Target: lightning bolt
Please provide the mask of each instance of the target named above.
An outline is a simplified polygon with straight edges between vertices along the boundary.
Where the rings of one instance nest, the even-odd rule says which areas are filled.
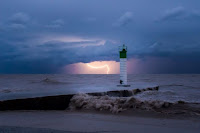
[[[108,65],[106,63],[105,65],[96,67],[89,64],[86,65],[89,67],[95,69],[107,68],[107,75],[109,73],[110,69]]]

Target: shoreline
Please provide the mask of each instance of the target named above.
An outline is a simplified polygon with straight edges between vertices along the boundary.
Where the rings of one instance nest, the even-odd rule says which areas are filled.
[[[147,132],[151,133],[155,132],[159,132],[168,133],[168,132],[175,133],[179,132],[186,133],[192,132],[193,133],[198,133],[200,129],[200,118],[194,117],[180,117],[177,115],[172,116],[168,115],[168,116],[151,112],[144,111],[144,112],[140,111],[136,112],[124,112],[117,114],[113,114],[108,112],[102,111],[103,112],[97,111],[86,110],[76,111],[38,111],[24,110],[22,111],[0,111],[0,130],[3,126],[5,130],[12,130],[13,128],[17,131],[33,131],[30,133],[34,133],[35,130],[39,131],[43,131],[45,133],[44,129],[51,132],[56,133],[62,133],[66,132],[71,133],[89,132],[91,133],[96,132],[100,133],[107,132],[111,133],[120,132],[125,132],[129,133],[134,132],[140,133]]]

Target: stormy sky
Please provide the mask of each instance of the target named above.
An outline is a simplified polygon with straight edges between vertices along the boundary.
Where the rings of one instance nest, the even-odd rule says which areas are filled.
[[[95,61],[119,61],[118,46],[124,44],[128,45],[128,73],[200,73],[200,0],[107,0],[19,0],[0,0],[0,73],[62,73],[63,67],[73,64],[80,63],[87,63]]]

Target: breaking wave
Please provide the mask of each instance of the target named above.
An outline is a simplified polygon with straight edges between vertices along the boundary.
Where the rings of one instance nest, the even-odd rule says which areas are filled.
[[[147,110],[153,110],[157,108],[166,107],[167,107],[172,103],[160,101],[141,101],[133,97],[134,96],[128,97],[111,97],[107,95],[105,96],[91,96],[87,94],[76,94],[71,100],[70,105],[70,109],[79,109],[83,108],[88,109],[102,110],[106,110],[111,112],[114,113],[118,113],[125,110],[132,108],[142,109]]]
[[[40,81],[43,83],[50,84],[67,84],[64,82],[62,82],[48,78],[46,78]]]
[[[178,101],[174,103],[166,101],[156,100],[142,100],[138,98],[134,97],[139,93],[141,93],[145,91],[158,91],[158,86],[157,88],[145,89],[126,90],[118,91],[112,91],[100,93],[90,93],[88,94],[82,93],[74,95],[71,100],[69,105],[69,109],[73,110],[80,109],[89,109],[101,111],[103,110],[112,112],[113,113],[118,113],[126,110],[133,109],[138,109],[143,110],[152,111],[170,114],[170,113],[177,114],[187,113],[200,115],[200,103],[188,103],[184,101]]]

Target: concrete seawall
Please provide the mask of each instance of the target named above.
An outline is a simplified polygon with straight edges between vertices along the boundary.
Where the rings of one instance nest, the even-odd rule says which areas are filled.
[[[74,96],[72,95],[60,95],[58,96],[52,96],[40,97],[34,98],[18,99],[12,100],[0,101],[0,110],[33,110],[63,110],[67,108],[70,102],[70,99]]]
[[[1,111],[6,110],[64,110],[68,108],[71,98],[76,94],[72,94],[70,95],[65,95],[49,96],[32,98],[18,99],[2,101],[0,101],[0,109]],[[150,88],[142,89],[124,90],[120,90],[103,92],[90,93],[86,93],[89,95],[96,96],[101,96],[105,95],[119,97],[128,97],[134,95],[135,95],[144,91],[158,91],[159,87],[154,87]]]

